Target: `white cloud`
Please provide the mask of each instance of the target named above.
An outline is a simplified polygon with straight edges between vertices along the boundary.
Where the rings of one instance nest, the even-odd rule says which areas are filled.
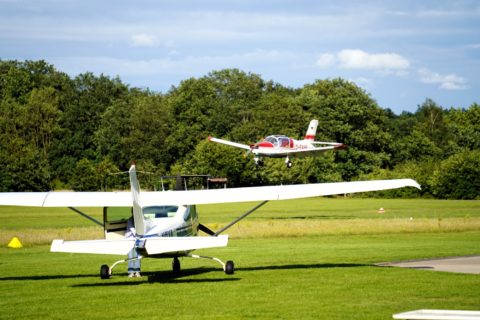
[[[136,34],[131,36],[131,41],[133,46],[142,47],[150,47],[154,46],[157,42],[157,38],[154,35],[142,33],[140,34]]]
[[[467,81],[466,79],[455,74],[451,74],[443,75],[433,72],[425,68],[422,68],[418,70],[420,77],[421,82],[428,84],[438,84],[440,89],[449,90],[462,90],[467,88]]]
[[[347,69],[356,69],[379,70],[405,70],[409,68],[410,64],[407,59],[400,55],[395,53],[384,53],[374,54],[368,53],[362,50],[354,49],[344,49],[337,54],[340,67]]]
[[[329,53],[324,53],[320,55],[315,64],[320,68],[324,69],[334,67],[345,69],[372,70],[386,74],[394,73],[396,75],[405,75],[410,67],[410,63],[408,59],[396,53],[370,53],[357,49],[344,49],[335,54]]]

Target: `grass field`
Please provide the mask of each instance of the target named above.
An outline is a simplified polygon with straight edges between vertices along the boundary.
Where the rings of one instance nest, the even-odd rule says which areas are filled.
[[[182,259],[183,275],[175,278],[170,274],[171,260],[146,259],[142,265],[143,279],[126,279],[126,267],[120,265],[110,280],[99,280],[99,265],[110,264],[118,258],[113,256],[49,253],[48,242],[55,237],[86,239],[102,234],[101,229],[67,209],[0,208],[0,240],[6,245],[1,248],[0,303],[0,319],[37,318],[60,319],[165,318],[204,319],[390,319],[393,313],[423,308],[480,310],[480,275],[459,274],[410,269],[375,267],[373,263],[422,258],[480,254],[480,201],[396,200],[364,199],[320,199],[301,201],[271,202],[228,232],[232,236],[228,247],[198,251],[198,253],[236,261],[235,275],[226,276],[216,264],[204,260]],[[219,227],[251,208],[254,204],[199,206],[201,221],[214,228]],[[6,244],[12,235],[18,235],[26,247],[20,249],[7,249]],[[89,210],[100,220],[101,210]],[[385,213],[376,212],[381,206]]]

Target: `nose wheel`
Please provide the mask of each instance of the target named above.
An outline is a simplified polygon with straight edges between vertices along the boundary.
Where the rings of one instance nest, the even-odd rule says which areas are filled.
[[[173,261],[172,262],[172,269],[174,276],[176,276],[180,275],[181,269],[180,261],[179,261],[178,257],[174,257]]]

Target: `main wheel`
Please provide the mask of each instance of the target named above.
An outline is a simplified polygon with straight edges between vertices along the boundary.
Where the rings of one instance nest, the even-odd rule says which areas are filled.
[[[291,168],[293,164],[291,163],[293,162],[288,161],[286,164],[287,168]]]
[[[172,263],[172,267],[173,273],[176,277],[177,276],[180,274],[181,268],[180,262],[178,258],[179,257],[174,257]]]
[[[227,261],[225,265],[225,273],[229,275],[233,274],[234,272],[234,262],[232,261]]]
[[[100,275],[101,279],[109,279],[110,277],[110,271],[108,265],[102,265],[100,269]]]

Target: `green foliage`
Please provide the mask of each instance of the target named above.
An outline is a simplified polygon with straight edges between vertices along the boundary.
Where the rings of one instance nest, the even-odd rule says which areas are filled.
[[[437,197],[451,199],[480,199],[480,150],[476,150],[474,151],[466,151],[453,155],[441,162],[440,167],[434,174],[432,180],[432,184],[433,194]]]
[[[43,61],[0,61],[0,167],[0,191],[37,191],[68,186],[77,190],[100,190],[129,187],[127,178],[110,173],[127,170],[132,160],[136,160],[140,170],[154,172],[142,178],[147,189],[159,188],[158,174],[193,173],[227,177],[231,186],[240,186],[335,181],[380,177],[409,177],[417,179],[423,185],[422,196],[475,198],[456,174],[443,179],[438,172],[439,163],[453,173],[456,154],[480,149],[480,106],[475,103],[467,109],[444,109],[429,98],[415,112],[396,115],[390,110],[380,108],[371,96],[353,83],[342,79],[318,80],[299,89],[291,89],[270,81],[265,81],[258,75],[235,69],[213,71],[203,77],[187,79],[164,94],[129,87],[118,79],[87,72],[72,78]],[[324,157],[295,159],[293,169],[287,170],[282,159],[265,159],[264,167],[258,167],[249,159],[244,159],[242,150],[206,142],[208,135],[252,145],[269,134],[285,134],[294,138],[302,138],[310,119],[319,119],[318,140],[343,142],[349,149],[326,153]],[[476,181],[472,171],[466,169],[461,173],[463,181]],[[464,191],[452,192],[441,186],[448,181],[449,186],[462,186]],[[396,191],[385,195],[394,196],[410,196]]]
[[[414,188],[405,188],[367,193],[355,195],[357,197],[375,197],[398,198],[413,198],[421,196],[424,197],[432,197],[432,183],[431,178],[438,169],[438,164],[434,158],[425,158],[420,161],[412,160],[403,162],[392,169],[377,169],[366,175],[361,175],[358,180],[373,180],[396,179],[410,178],[415,180],[420,184],[422,189],[420,191]]]

